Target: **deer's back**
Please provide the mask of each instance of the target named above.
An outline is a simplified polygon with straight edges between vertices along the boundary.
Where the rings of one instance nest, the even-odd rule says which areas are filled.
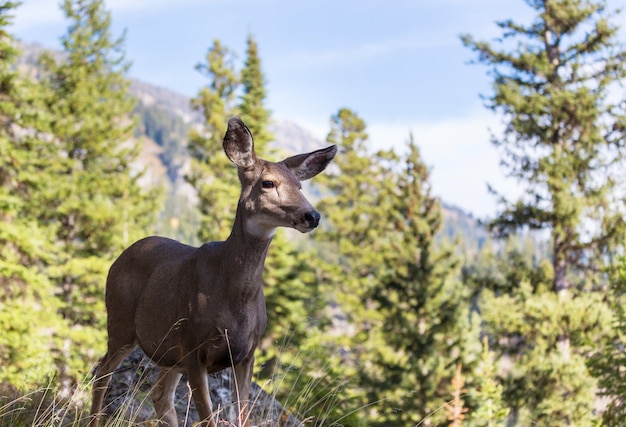
[[[192,255],[198,249],[167,238],[153,236],[139,240],[125,250],[112,265],[108,274],[106,286],[106,301],[109,323],[119,317],[121,322],[134,320],[135,312],[142,294],[150,281],[151,277],[166,265],[170,265]]]

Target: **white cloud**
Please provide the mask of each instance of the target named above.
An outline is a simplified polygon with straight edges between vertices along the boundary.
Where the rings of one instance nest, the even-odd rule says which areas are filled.
[[[370,137],[374,149],[393,147],[397,149],[402,149],[411,131],[421,151],[423,159],[431,168],[431,179],[434,193],[448,203],[454,204],[480,217],[493,216],[496,211],[495,197],[488,193],[487,182],[508,196],[518,195],[517,185],[513,180],[505,179],[504,172],[499,165],[499,154],[490,142],[490,129],[497,134],[503,128],[498,118],[480,106],[459,117],[451,117],[433,121],[379,122],[368,125]]]
[[[422,34],[410,34],[405,36],[381,40],[345,47],[324,49],[315,51],[297,51],[288,56],[274,59],[272,66],[284,69],[302,69],[307,70],[331,67],[346,64],[350,64],[378,60],[383,56],[401,51],[418,49],[428,47],[453,45],[459,43],[456,38],[444,35],[436,36],[429,34],[427,38]]]

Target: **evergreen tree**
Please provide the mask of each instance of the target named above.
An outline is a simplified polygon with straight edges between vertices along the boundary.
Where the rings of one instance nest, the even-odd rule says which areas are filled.
[[[368,136],[365,123],[355,112],[344,108],[331,117],[331,128],[326,141],[338,146],[338,153],[333,164],[335,168],[318,177],[318,182],[331,194],[319,202],[319,208],[329,220],[325,222],[315,237],[324,244],[330,247],[325,250],[326,258],[323,266],[329,270],[325,279],[333,283],[332,287],[336,290],[337,303],[345,312],[346,319],[349,324],[364,322],[350,342],[354,356],[366,350],[360,347],[368,341],[368,330],[371,326],[371,322],[364,320],[375,313],[369,313],[367,300],[376,282],[374,273],[383,262],[383,230],[376,227],[383,218],[387,218],[389,203],[379,199],[382,175],[388,172],[375,162],[367,151]]]
[[[192,157],[192,170],[187,179],[198,191],[200,208],[202,216],[202,227],[198,234],[203,241],[226,238],[231,229],[240,188],[236,170],[223,153],[222,141],[228,116],[239,115],[251,131],[255,142],[255,150],[260,157],[269,154],[269,143],[273,137],[269,130],[270,112],[265,105],[266,90],[257,44],[249,35],[245,64],[240,73],[234,68],[230,51],[216,40],[208,53],[206,62],[196,68],[205,74],[209,81],[193,101],[193,106],[203,114],[205,119],[202,128],[193,130],[190,136],[190,149]],[[272,378],[273,393],[286,404],[297,408],[301,404],[293,400],[294,396],[303,396],[309,384],[301,379],[307,375],[293,375],[302,364],[303,359],[299,357],[305,337],[311,337],[311,322],[315,321],[320,300],[317,289],[317,278],[313,269],[307,262],[307,255],[298,250],[293,242],[286,238],[284,230],[277,230],[265,264],[264,286],[268,315],[268,325],[256,355],[257,367],[255,371],[261,380]]]
[[[389,171],[377,164],[367,151],[368,137],[365,122],[352,110],[343,108],[331,117],[327,142],[338,145],[338,153],[331,168],[317,178],[316,184],[321,186],[328,195],[318,202],[319,211],[329,220],[323,222],[314,236],[320,245],[321,293],[330,301],[326,314],[331,320],[324,333],[313,341],[327,350],[327,362],[323,376],[344,383],[341,388],[341,400],[332,405],[325,413],[314,413],[318,424],[331,424],[335,422],[352,425],[367,425],[370,412],[364,366],[373,364],[375,349],[386,345],[378,327],[381,321],[370,297],[376,284],[377,267],[383,265],[384,229],[379,227],[390,212],[388,202],[380,199],[380,185],[385,182],[382,176]],[[325,382],[318,385],[331,397],[338,387],[331,382]]]
[[[610,311],[602,294],[580,291],[570,292],[566,297],[553,292],[553,270],[550,261],[534,255],[515,238],[511,238],[503,248],[484,247],[475,267],[464,271],[466,286],[477,291],[479,307],[484,331],[490,339],[490,346],[498,356],[499,380],[503,387],[502,398],[510,410],[509,423],[522,426],[532,424],[548,426],[590,425],[595,421],[594,404],[596,384],[587,367],[587,358],[610,333]],[[563,342],[562,331],[568,331],[570,339]]]
[[[434,424],[444,419],[443,407],[457,364],[466,360],[477,334],[470,324],[468,298],[455,276],[458,272],[458,263],[450,249],[435,247],[434,237],[441,225],[442,216],[440,204],[430,193],[428,171],[413,140],[408,143],[408,155],[399,157],[392,150],[368,154],[366,124],[352,111],[342,108],[332,119],[328,141],[339,145],[339,153],[334,162],[336,168],[321,179],[332,193],[320,202],[320,210],[328,216],[330,222],[317,236],[323,242],[328,260],[322,264],[330,298],[338,305],[330,331],[342,327],[343,336],[326,339],[327,346],[340,352],[342,366],[334,374],[351,378],[344,393],[355,407],[368,408],[356,411],[350,422],[360,425],[381,425]],[[345,407],[337,406],[338,411],[349,412]],[[468,359],[468,372],[472,366]]]
[[[59,326],[54,299],[54,287],[46,275],[44,267],[53,251],[49,230],[39,225],[31,212],[30,205],[35,194],[46,183],[41,173],[41,153],[46,158],[44,145],[35,137],[45,128],[38,118],[42,111],[39,103],[40,87],[20,77],[15,70],[17,51],[15,42],[7,30],[12,20],[12,14],[18,3],[3,0],[0,4],[0,327],[3,332],[0,337],[0,383],[7,382],[22,390],[28,390],[42,384],[57,371],[50,350],[52,338],[51,331]]]
[[[380,191],[380,204],[388,202],[387,217],[371,224],[384,230],[383,249],[384,260],[376,273],[377,284],[372,291],[372,299],[382,320],[381,327],[386,346],[377,348],[374,375],[368,375],[370,401],[380,401],[378,419],[370,421],[371,425],[411,425],[419,423],[430,425],[442,422],[443,411],[437,412],[447,399],[449,383],[453,382],[456,366],[463,366],[464,372],[472,372],[473,357],[476,352],[478,332],[470,323],[469,294],[459,279],[459,261],[452,248],[436,244],[435,236],[440,230],[443,220],[440,202],[431,195],[428,167],[424,164],[417,146],[411,136],[407,154],[393,163]]]
[[[478,53],[479,61],[489,65],[494,75],[494,94],[488,97],[488,107],[504,114],[507,124],[504,135],[493,140],[503,153],[503,162],[510,175],[525,185],[524,194],[516,201],[501,198],[504,209],[489,225],[501,237],[523,229],[549,230],[551,239],[552,259],[550,268],[542,267],[542,277],[519,273],[535,267],[502,266],[502,271],[512,271],[500,292],[487,289],[480,294],[483,319],[496,349],[515,363],[504,378],[507,400],[512,409],[512,416],[521,426],[531,422],[544,425],[590,424],[594,418],[593,402],[596,385],[585,362],[595,340],[606,336],[610,327],[603,295],[597,291],[606,287],[604,268],[616,250],[622,247],[626,230],[621,214],[624,208],[624,194],[618,188],[617,174],[624,164],[625,116],[621,105],[608,97],[611,87],[626,75],[625,51],[616,42],[617,28],[611,24],[604,3],[585,0],[526,0],[537,13],[535,20],[528,26],[509,20],[498,23],[503,33],[498,46],[463,36],[463,43]]]
[[[257,356],[257,365],[264,365],[265,372],[272,372],[272,375],[282,375],[275,368],[286,365],[286,369],[293,369],[293,359],[287,354],[289,349],[299,349],[308,328],[307,319],[314,317],[316,286],[311,268],[306,261],[307,256],[296,249],[294,242],[286,237],[286,230],[278,229],[274,237],[265,265],[264,280],[264,289],[268,312],[268,325]],[[276,154],[271,152],[269,144],[274,138],[269,129],[271,113],[266,106],[266,84],[256,41],[250,34],[247,40],[246,58],[241,73],[242,93],[238,107],[239,115],[253,135],[256,152],[262,157]],[[281,389],[276,392],[280,397],[293,391],[293,385],[288,381],[284,381]]]
[[[626,343],[626,259],[622,256],[616,267],[611,270],[611,285],[607,300],[611,310],[613,330],[606,340],[597,342],[596,351],[589,360],[589,364],[594,375],[598,379],[600,390],[599,394],[609,401],[603,415],[603,425],[620,427],[626,418],[626,382],[624,376],[624,366],[626,366],[626,354],[624,350]]]
[[[524,195],[516,202],[502,198],[504,209],[491,224],[491,228],[502,236],[523,228],[550,230],[552,242],[555,291],[559,292],[570,288],[568,271],[587,272],[596,282],[607,257],[623,244],[626,228],[619,209],[624,206],[624,195],[617,190],[619,182],[616,174],[624,164],[623,146],[626,135],[626,117],[620,103],[611,101],[608,95],[613,85],[626,76],[626,52],[617,43],[617,27],[611,24],[603,3],[584,0],[526,0],[538,14],[532,25],[525,26],[509,20],[498,23],[504,35],[500,46],[476,41],[470,36],[463,36],[463,43],[479,54],[479,61],[491,67],[494,77],[494,94],[488,98],[488,107],[503,114],[508,123],[502,138],[494,137],[494,142],[503,152],[503,163],[508,169],[509,176],[516,178],[526,186]],[[511,39],[518,42],[512,49]]]
[[[266,82],[261,67],[261,61],[258,51],[258,46],[252,35],[249,35],[247,41],[246,61],[241,72],[241,81],[243,88],[243,93],[239,107],[240,117],[248,127],[254,137],[255,147],[260,146],[262,154],[267,152],[267,144],[273,139],[273,135],[269,132],[269,128],[271,113],[265,106],[266,94]]]
[[[235,208],[239,193],[239,186],[236,169],[223,153],[222,142],[226,129],[228,119],[238,114],[236,103],[236,92],[241,81],[232,63],[232,53],[216,39],[206,56],[206,63],[197,64],[196,69],[208,78],[209,83],[201,89],[196,98],[192,99],[192,105],[194,109],[201,112],[205,120],[201,129],[193,129],[190,134],[188,147],[192,158],[190,172],[185,178],[198,191],[201,225],[198,235],[202,241],[223,240],[228,237],[235,217]]]
[[[41,223],[55,227],[57,257],[47,271],[58,287],[61,304],[60,314],[70,327],[67,335],[59,334],[58,359],[63,386],[66,391],[76,373],[86,374],[105,343],[105,313],[103,296],[106,271],[115,256],[132,241],[145,234],[147,225],[152,224],[155,194],[146,192],[137,184],[141,174],[134,171],[132,164],[140,148],[131,140],[134,124],[131,117],[133,102],[127,92],[128,82],[124,76],[128,68],[122,50],[123,38],[113,39],[110,32],[111,19],[101,0],[64,0],[62,8],[71,25],[61,40],[66,58],[57,61],[50,55],[43,56],[44,81],[50,90],[46,102],[50,118],[51,147],[56,151],[47,166],[46,176],[50,181],[42,195],[37,214]],[[74,345],[92,350],[79,352],[73,350]]]
[[[497,379],[497,365],[494,359],[494,354],[490,351],[487,337],[484,337],[483,344],[483,352],[478,366],[476,372],[476,386],[470,392],[470,396],[475,403],[476,407],[469,416],[471,425],[488,427],[505,426],[507,417],[509,412],[502,398],[503,388]]]

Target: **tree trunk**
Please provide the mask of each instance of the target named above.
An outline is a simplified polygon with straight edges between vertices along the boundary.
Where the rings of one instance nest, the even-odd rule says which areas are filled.
[[[561,295],[566,294],[570,286],[567,280],[567,267],[566,260],[564,254],[559,251],[557,247],[555,247],[555,252],[553,261],[554,275],[554,290],[557,294]]]

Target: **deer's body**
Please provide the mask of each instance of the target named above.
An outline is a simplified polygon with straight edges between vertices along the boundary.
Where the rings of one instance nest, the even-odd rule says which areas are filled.
[[[129,352],[138,345],[162,370],[151,394],[158,417],[165,426],[178,426],[173,399],[176,386],[183,372],[187,374],[198,413],[207,425],[214,426],[206,375],[233,366],[243,418],[252,372],[254,352],[266,325],[267,317],[262,285],[264,261],[276,226],[289,226],[306,233],[317,226],[320,217],[301,194],[299,180],[307,179],[322,171],[335,155],[335,147],[293,157],[274,163],[255,158],[251,134],[240,120],[230,119],[224,145],[227,155],[237,165],[242,188],[233,229],[227,241],[208,243],[196,248],[162,237],[149,237],[136,242],[123,252],[110,268],[106,289],[108,348],[97,369],[93,395],[91,425],[97,425],[103,399],[111,373]]]
[[[111,267],[108,281],[118,285],[107,287],[107,303],[115,304],[119,301],[132,301],[127,310],[115,310],[108,323],[135,324],[135,339],[144,352],[160,366],[184,370],[184,357],[196,350],[201,361],[214,372],[240,362],[254,350],[266,324],[265,302],[261,284],[262,263],[270,242],[259,241],[253,259],[240,257],[232,262],[229,247],[233,243],[228,241],[208,243],[198,248],[188,246],[167,238],[149,237],[134,244],[125,251]],[[249,274],[246,265],[258,266]],[[199,281],[197,277],[207,277],[205,281]],[[160,318],[159,323],[151,321],[156,317]],[[246,256],[252,255],[247,251]]]

